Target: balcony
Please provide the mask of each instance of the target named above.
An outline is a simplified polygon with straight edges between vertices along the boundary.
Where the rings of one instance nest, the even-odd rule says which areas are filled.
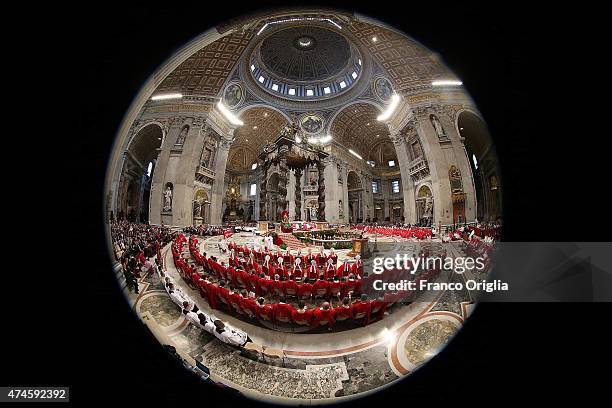
[[[427,161],[423,158],[419,158],[409,163],[409,174],[413,181],[417,181],[429,175],[429,170]]]
[[[203,183],[208,184],[212,184],[215,179],[215,172],[205,167],[200,165],[197,169],[196,172],[196,180]]]

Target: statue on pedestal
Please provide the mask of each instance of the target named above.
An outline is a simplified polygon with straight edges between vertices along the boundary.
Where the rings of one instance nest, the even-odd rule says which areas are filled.
[[[169,185],[168,184],[164,193],[164,203],[163,210],[167,212],[171,211],[172,209],[172,195],[173,195],[171,186]]]

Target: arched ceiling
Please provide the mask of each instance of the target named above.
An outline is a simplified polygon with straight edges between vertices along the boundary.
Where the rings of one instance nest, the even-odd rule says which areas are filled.
[[[369,50],[371,55],[386,71],[393,84],[396,91],[402,91],[430,87],[432,79],[454,77],[436,55],[415,41],[390,29],[366,22],[351,19],[349,23],[343,23],[343,30],[355,40],[359,42]],[[180,92],[186,95],[217,96],[230,74],[252,41],[258,41],[266,36],[257,36],[257,33],[264,23],[260,16],[242,19],[241,29],[237,30],[202,48],[182,63],[163,80],[155,92]],[[293,16],[298,18],[306,15],[297,10]],[[291,18],[291,13],[284,12],[282,19]],[[275,21],[274,16],[266,16],[265,21]],[[277,52],[276,57],[280,60],[288,60]],[[302,27],[308,27],[308,22],[303,19]],[[229,27],[225,27],[220,31],[224,31]]]
[[[357,103],[344,108],[336,117],[333,122],[331,128],[330,133],[334,141],[358,153],[365,159],[368,157],[373,147],[384,140],[389,140],[389,132],[387,126],[376,119],[380,113],[374,106],[364,103]]]
[[[128,148],[128,150],[136,160],[137,160],[145,167],[147,166],[149,161],[153,160],[157,156],[158,152],[157,150],[161,145],[163,134],[161,128],[155,124],[149,124],[140,130],[134,137]]]
[[[250,170],[252,164],[257,160],[257,155],[263,151],[263,147],[266,143],[275,141],[278,136],[283,125],[287,123],[285,117],[275,110],[265,107],[257,107],[248,110],[241,114],[240,118],[245,123],[234,132],[235,139],[230,149],[228,160],[228,168],[239,171]]]
[[[486,124],[485,124],[476,114],[466,111],[460,113],[457,119],[457,127],[458,125],[460,135],[465,138],[465,146],[480,159],[481,159],[492,143]]]
[[[395,167],[399,168],[396,152],[393,144],[388,138],[384,138],[386,139],[374,145],[369,152],[368,156],[363,158],[369,161],[373,161],[376,167],[381,167],[387,170],[391,169],[389,166],[389,161],[395,161]]]

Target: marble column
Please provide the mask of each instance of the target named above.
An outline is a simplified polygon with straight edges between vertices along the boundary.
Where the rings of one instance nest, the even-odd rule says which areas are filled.
[[[260,208],[259,213],[259,220],[264,221],[268,220],[266,212],[267,196],[267,180],[269,167],[269,163],[265,162],[263,166],[262,173],[262,180],[260,185],[259,208]]]
[[[403,136],[400,133],[390,136],[394,144],[401,176],[401,190],[404,203],[403,207],[404,215],[404,222],[407,223],[413,224],[417,222],[416,215],[415,188],[413,180],[410,176],[409,169],[411,162],[407,150],[408,146]],[[412,130],[416,133],[416,128]]]
[[[326,216],[325,211],[325,178],[324,173],[325,169],[325,165],[323,161],[317,161],[318,177],[318,221],[325,221]]]
[[[216,156],[214,169],[216,178],[213,184],[210,211],[211,224],[216,225],[220,225],[222,222],[222,212],[223,208],[222,204],[224,193],[224,180],[227,161],[229,150],[232,142],[230,138],[222,137],[219,143]]]
[[[278,206],[279,220],[282,220],[282,212],[287,211],[287,185],[289,174],[289,170],[287,166],[287,162],[285,157],[282,157],[279,163],[279,177],[278,192],[279,196],[278,201]]]
[[[302,169],[296,169],[294,174],[295,178],[295,199],[294,197],[295,205],[295,220],[300,222],[301,218],[301,208],[302,204],[301,185]]]

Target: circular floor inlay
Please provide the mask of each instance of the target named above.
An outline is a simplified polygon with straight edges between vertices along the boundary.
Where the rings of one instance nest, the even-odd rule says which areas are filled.
[[[434,319],[425,322],[413,329],[406,339],[404,345],[404,350],[409,361],[416,366],[418,366],[427,361],[441,350],[450,339],[457,332],[457,326],[448,320]]]
[[[147,312],[150,313],[159,324],[167,327],[174,323],[180,316],[180,310],[165,293],[157,296],[150,296],[142,300],[140,304],[140,314]]]

